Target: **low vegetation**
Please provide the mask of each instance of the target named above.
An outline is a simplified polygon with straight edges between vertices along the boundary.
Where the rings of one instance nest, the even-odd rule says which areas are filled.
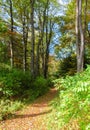
[[[85,130],[89,130],[90,128],[90,66],[88,66],[86,70],[83,72],[74,76],[68,76],[64,79],[62,78],[54,80],[54,82],[55,86],[59,88],[59,92],[57,98],[52,102],[53,108],[54,106],[54,111],[53,111],[51,116],[48,118],[50,118],[49,125],[49,130],[56,130],[54,129],[61,130],[66,129],[66,130],[70,129]]]
[[[29,102],[29,103],[36,99],[38,97],[42,95],[48,91],[49,89],[50,84],[50,80],[46,79],[42,78],[44,77],[39,77],[35,78],[35,79],[31,77],[30,72],[25,72],[25,74],[22,70],[16,69],[11,70],[10,67],[4,64],[3,63],[0,67],[0,120],[5,119],[10,116],[17,110],[21,108],[27,103]]]

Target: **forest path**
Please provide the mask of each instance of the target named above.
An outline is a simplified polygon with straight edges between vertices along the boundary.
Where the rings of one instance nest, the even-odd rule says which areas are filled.
[[[36,100],[33,104],[28,106],[24,109],[20,111],[16,112],[15,116],[11,119],[6,120],[1,122],[0,126],[0,130],[47,130],[47,128],[45,124],[46,124],[45,119],[47,118],[45,118],[47,114],[51,113],[52,109],[49,105],[49,102],[53,100],[53,99],[56,95],[57,93],[57,89],[53,88],[48,92],[48,93],[42,96]]]

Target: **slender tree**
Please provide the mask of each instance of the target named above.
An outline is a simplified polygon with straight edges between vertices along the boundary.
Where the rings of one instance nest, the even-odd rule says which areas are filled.
[[[46,25],[46,51],[45,51],[45,67],[44,67],[44,77],[47,78],[47,74],[48,74],[48,62],[49,62],[49,47],[51,42],[52,34],[54,33],[52,31],[53,30],[54,23],[53,23],[52,19],[49,20],[47,19],[48,24]],[[48,31],[49,28],[49,31]],[[48,25],[48,26],[47,26]]]
[[[82,0],[77,0],[76,3],[76,41],[77,55],[77,72],[79,72],[83,71],[84,63],[84,47],[85,43],[84,36],[84,32],[82,24]]]
[[[39,37],[37,45],[37,49],[36,60],[36,75],[39,75],[40,73],[40,56],[41,58],[41,62],[42,66],[41,71],[42,69],[42,74],[44,75],[45,59],[45,54],[44,49],[45,51],[45,46],[44,42],[45,32],[46,19],[47,15],[46,17],[46,13],[48,6],[48,0],[47,1],[43,3],[42,1],[42,4],[39,2],[40,5],[44,4],[43,5],[43,9],[42,11],[42,6],[40,6],[40,7],[38,10],[38,17],[39,21],[38,19],[39,23],[38,21],[39,31]]]
[[[23,14],[22,18],[23,32],[23,70],[26,71],[27,65],[27,47],[28,33],[29,28],[28,25],[28,21],[27,10],[26,12],[24,7],[23,11],[24,15]]]
[[[14,56],[13,43],[13,27],[14,23],[13,16],[13,9],[12,0],[9,0],[10,6],[10,13],[11,23],[10,28],[11,26],[11,30],[10,43],[10,54],[11,68],[15,67],[14,66]]]
[[[34,77],[35,73],[35,67],[34,63],[35,57],[35,51],[34,53],[35,49],[35,38],[34,25],[34,8],[35,0],[30,0],[31,16],[31,20],[30,18],[31,24],[31,69],[30,67],[31,71],[31,73]]]

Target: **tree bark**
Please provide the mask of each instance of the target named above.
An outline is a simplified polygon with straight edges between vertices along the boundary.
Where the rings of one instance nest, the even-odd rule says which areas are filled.
[[[53,29],[53,25],[54,25],[54,23],[52,23],[51,19],[49,23],[47,23],[47,25],[46,25],[46,52],[45,52],[45,68],[44,68],[44,77],[47,78],[47,75],[48,75],[48,61],[49,61],[49,45],[50,45],[51,39],[52,38],[52,29]],[[50,27],[50,32],[48,32],[48,26],[47,26],[49,24],[49,27]],[[48,22],[48,21],[47,21]],[[49,35],[49,36],[48,36]]]
[[[37,47],[37,51],[36,62],[36,76],[40,75],[40,58],[41,56],[42,64],[42,72],[44,76],[44,69],[45,63],[44,64],[45,60],[44,54],[45,56],[44,49],[44,45],[43,40],[44,36],[44,32],[46,21],[46,15],[47,5],[49,4],[46,3],[44,11],[43,11],[43,15],[42,17],[41,14],[42,12],[40,12],[42,10],[39,10],[39,16],[38,15],[39,19],[39,30],[40,28],[39,33],[39,38]],[[48,1],[47,0],[47,2],[48,2]],[[43,20],[42,18],[43,17]]]
[[[34,76],[35,72],[35,65],[34,64],[35,56],[34,52],[35,48],[35,39],[34,26],[34,6],[35,0],[30,0],[31,14],[31,20],[30,18],[31,22],[31,69],[30,67],[32,76]]]
[[[23,69],[25,73],[27,66],[27,47],[28,33],[28,19],[26,18],[27,16],[25,14],[25,8],[24,10],[24,14],[22,18],[23,30]]]
[[[84,41],[85,43],[84,37],[84,33],[82,23],[82,0],[77,0],[76,5],[76,45],[77,59],[77,72],[79,72],[83,71],[84,63],[84,43],[85,45]]]
[[[10,11],[11,25],[11,30],[10,43],[10,56],[11,68],[15,67],[14,66],[14,57],[13,44],[13,22],[14,24],[13,19],[13,13],[12,0],[9,0],[10,4]]]

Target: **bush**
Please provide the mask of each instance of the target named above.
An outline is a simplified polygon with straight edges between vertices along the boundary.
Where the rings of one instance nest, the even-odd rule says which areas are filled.
[[[52,79],[50,78],[48,78],[47,81],[48,86],[52,88],[53,86],[54,88],[54,84]]]
[[[59,87],[60,91],[59,90],[59,95],[55,101],[54,100],[53,105],[55,108],[55,112],[53,114],[54,117],[53,118],[49,117],[52,119],[56,119],[55,120],[51,120],[52,123],[51,124],[55,122],[56,129],[57,128],[58,128],[57,130],[64,128],[65,128],[69,129],[72,122],[76,121],[79,129],[84,130],[89,130],[90,128],[90,109],[89,111],[90,107],[90,66],[88,66],[88,67],[83,73],[77,74],[74,76],[69,76],[64,79],[61,79],[55,80],[55,85]],[[72,127],[71,125],[71,129],[73,129]]]
[[[3,69],[3,65],[0,69],[0,72],[3,72],[1,73],[0,74],[0,97],[2,97],[0,104],[0,111],[1,109],[0,113],[1,117],[0,115],[0,120],[5,119],[10,116],[12,115],[12,113],[21,107],[23,103],[21,102],[27,103],[29,102],[30,103],[38,97],[42,95],[48,91],[49,90],[49,86],[51,83],[51,81],[49,80],[47,80],[42,77],[38,77],[35,79],[32,78],[30,72],[25,72],[25,74],[22,70],[12,69],[12,70],[9,68],[8,67],[4,68]],[[18,98],[18,102],[17,100]]]
[[[20,97],[20,95],[24,96],[22,95],[26,95],[27,92],[29,96],[29,92],[26,91],[30,91],[31,97],[33,94],[36,98],[37,97],[44,94],[44,93],[48,91],[49,86],[51,83],[51,81],[49,80],[47,80],[42,77],[38,77],[35,79],[32,78],[30,72],[25,72],[25,74],[22,70],[12,69],[14,70],[6,69],[1,69],[2,72],[4,72],[0,74],[0,93],[1,97],[2,95],[6,97],[18,96],[19,95]]]
[[[4,99],[6,100],[2,99],[0,101],[0,120],[4,120],[10,117],[14,114],[14,112],[22,108],[23,107],[23,103],[20,102],[22,101],[15,101],[13,102],[7,99],[8,100]]]
[[[61,61],[60,62],[57,73],[55,74],[59,77],[61,77],[61,76],[65,77],[67,75],[74,75],[76,72],[76,65],[77,67],[76,62],[76,56],[75,55],[71,55],[71,56],[65,58]]]
[[[40,96],[47,92],[49,88],[47,80],[42,77],[37,77],[33,84],[33,89],[35,94],[36,93],[35,95]]]
[[[29,72],[24,73],[23,71],[14,69],[13,70],[7,71],[9,73],[6,73],[6,71],[2,71],[4,72],[0,75],[0,88],[1,94],[2,92],[4,96],[9,97],[17,95],[21,95],[25,92],[24,91],[31,87],[31,81],[32,79],[30,74],[29,73]]]

